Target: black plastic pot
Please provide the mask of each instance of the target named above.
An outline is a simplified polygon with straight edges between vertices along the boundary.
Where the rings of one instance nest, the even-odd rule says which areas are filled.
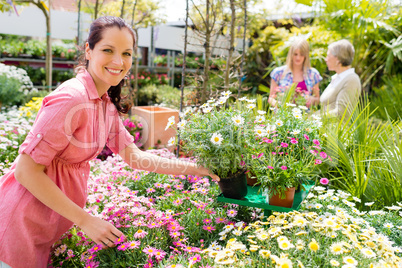
[[[221,190],[224,197],[229,198],[236,199],[240,199],[246,196],[247,194],[247,185],[246,174],[243,172],[238,175],[234,177],[230,178],[221,178],[218,184]]]

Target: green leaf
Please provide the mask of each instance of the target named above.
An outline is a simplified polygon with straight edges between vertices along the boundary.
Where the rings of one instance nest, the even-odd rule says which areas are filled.
[[[310,6],[312,6],[313,0],[295,0],[296,3],[305,5]]]
[[[268,93],[270,92],[270,88],[269,88],[266,86],[262,84],[261,83],[258,87],[259,91],[260,91]]]

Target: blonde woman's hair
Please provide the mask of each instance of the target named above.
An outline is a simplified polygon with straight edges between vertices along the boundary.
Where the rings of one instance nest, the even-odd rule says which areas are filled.
[[[301,55],[305,57],[303,67],[303,72],[306,73],[311,67],[309,55],[309,43],[303,38],[299,38],[294,41],[289,49],[286,61],[286,64],[291,71],[293,72],[293,56],[294,52],[298,49],[300,50]]]
[[[353,46],[348,40],[344,39],[343,39],[332,43],[328,46],[328,48],[329,52],[338,59],[342,66],[349,66],[352,64],[354,56],[355,51]]]

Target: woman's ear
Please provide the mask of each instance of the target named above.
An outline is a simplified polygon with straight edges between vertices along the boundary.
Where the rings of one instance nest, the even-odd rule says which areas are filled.
[[[90,43],[86,42],[85,47],[85,58],[86,60],[90,60],[91,58],[91,54],[92,50],[90,49],[89,44]]]

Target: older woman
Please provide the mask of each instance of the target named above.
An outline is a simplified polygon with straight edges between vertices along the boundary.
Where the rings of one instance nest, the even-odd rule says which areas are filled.
[[[354,56],[354,46],[348,41],[344,39],[333,43],[328,46],[327,56],[325,60],[329,70],[336,72],[327,88],[325,89],[320,98],[321,110],[326,116],[335,117],[342,117],[346,111],[346,116],[349,117],[357,104],[361,91],[361,83],[359,77],[351,66]]]

